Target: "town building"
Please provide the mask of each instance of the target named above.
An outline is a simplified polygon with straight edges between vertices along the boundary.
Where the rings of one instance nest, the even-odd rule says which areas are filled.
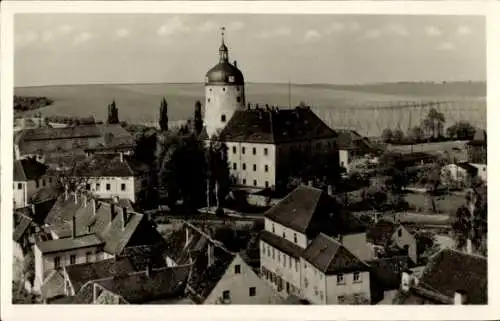
[[[134,203],[137,201],[139,194],[144,187],[147,177],[148,170],[147,166],[139,163],[123,153],[115,154],[95,154],[78,163],[73,169],[71,176],[88,192],[101,199],[111,199],[116,198],[129,200]]]
[[[254,271],[252,267],[241,254],[231,252],[220,243],[198,227],[185,222],[182,227],[174,232],[167,240],[167,248],[166,253],[168,266],[173,267],[191,264],[193,270],[187,285],[188,296],[197,304],[280,304],[282,300],[278,293]]]
[[[401,252],[408,256],[412,260],[413,264],[417,264],[418,261],[417,244],[415,236],[408,231],[402,224],[392,222],[385,220],[380,220],[370,227],[367,232],[367,239],[368,243],[379,247],[382,254],[380,255],[385,256],[392,251]]]
[[[152,246],[160,248],[164,245],[164,240],[148,220],[144,214],[137,213],[125,208],[120,208],[117,204],[98,201],[83,195],[66,193],[58,199],[46,217],[44,231],[38,235],[38,239],[34,247],[35,265],[35,272],[34,289],[46,299],[60,295],[64,293],[64,277],[61,271],[66,266],[84,263],[94,262],[115,257],[123,253],[127,247],[146,246]]]
[[[368,138],[362,136],[357,132],[353,130],[335,129],[335,131],[338,135],[336,141],[337,147],[339,151],[339,155],[340,167],[345,169],[348,174],[351,170],[352,164],[358,160],[363,158],[367,155],[374,153],[375,149],[372,145]]]
[[[459,186],[463,187],[470,186],[471,182],[474,177],[478,176],[479,171],[477,167],[465,162],[459,163],[446,165],[442,167],[441,172],[441,182],[445,185],[452,185]]]
[[[346,287],[342,289],[332,289],[331,295],[328,300],[326,289],[325,279],[311,279],[305,284],[308,268],[318,273],[318,278],[322,275],[343,275],[345,271],[334,261],[328,261],[328,266],[338,267],[338,270],[332,269],[319,273],[318,269],[311,266],[314,255],[309,254],[316,248],[318,242],[325,241],[325,249],[329,249],[332,255],[337,253],[342,256],[349,257],[358,264],[359,271],[350,270],[344,277],[354,279],[353,274],[365,275],[366,267],[362,262],[373,258],[372,249],[367,245],[365,226],[349,213],[342,210],[334,198],[321,190],[307,186],[299,186],[281,201],[266,212],[265,217],[265,227],[260,236],[261,260],[261,274],[284,296],[292,294],[300,297],[309,299],[311,294],[307,289],[317,289],[312,294],[320,296],[310,299],[314,302],[325,302],[338,303],[338,295],[332,293],[342,293],[351,288],[353,295],[363,292],[357,287]],[[369,290],[369,276],[364,276],[364,282],[368,282]],[[320,288],[324,288],[323,300],[321,296]]]
[[[400,291],[394,299],[393,304],[415,305],[428,304],[482,305],[488,303],[487,261],[486,257],[461,252],[451,249],[444,249],[433,256],[419,277],[413,275],[412,271],[407,271],[402,274]]]
[[[13,195],[14,209],[21,208],[28,206],[32,201],[33,196],[40,190],[52,187],[57,184],[55,175],[49,171],[47,166],[39,162],[32,158],[27,158],[20,160],[15,160],[13,166]]]
[[[207,141],[215,135],[228,146],[228,159],[231,173],[236,179],[236,185],[262,189],[276,186],[281,183],[285,184],[290,174],[289,165],[293,160],[294,156],[293,151],[302,152],[309,157],[318,154],[335,151],[336,133],[331,129],[308,107],[299,107],[287,110],[271,107],[261,108],[257,106],[255,108],[245,107],[245,90],[243,73],[237,68],[236,61],[233,65],[228,61],[229,51],[223,40],[219,52],[220,57],[219,63],[207,72],[205,86],[205,105],[204,122],[205,126],[204,137]]]

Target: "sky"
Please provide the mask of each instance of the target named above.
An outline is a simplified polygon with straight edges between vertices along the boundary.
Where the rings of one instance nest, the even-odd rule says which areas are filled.
[[[203,82],[205,73],[218,62],[218,49],[221,41],[220,27],[225,26],[230,61],[236,60],[245,77],[245,82],[258,82],[350,84],[407,81],[486,81],[486,43],[485,18],[478,16],[325,15],[211,15],[203,14],[177,15],[155,14],[17,14],[15,20],[14,86],[27,86],[102,83],[124,83]]]

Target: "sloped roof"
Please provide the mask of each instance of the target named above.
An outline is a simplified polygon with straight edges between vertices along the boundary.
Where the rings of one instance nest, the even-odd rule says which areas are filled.
[[[401,281],[401,276],[402,272],[408,269],[411,263],[411,259],[407,256],[396,256],[385,258],[378,259],[371,261],[367,262],[370,266],[370,281],[379,289],[385,291],[391,290],[395,290],[399,288]]]
[[[127,159],[124,157],[122,162],[119,155],[113,154],[97,154],[99,155],[94,155],[78,163],[73,169],[73,175],[80,177],[131,177],[135,175],[134,171],[129,164]]]
[[[304,250],[297,245],[270,232],[265,230],[263,230],[260,235],[260,239],[270,245],[291,256],[295,258],[299,258]]]
[[[267,110],[262,108],[257,109],[237,110],[233,115],[227,124],[222,130],[220,136],[224,141],[265,143],[270,143],[274,144],[315,139],[334,138],[337,134],[331,129],[312,111],[306,107],[298,107],[294,109]]]
[[[454,293],[458,290],[465,291],[467,295],[467,304],[487,304],[488,291],[487,264],[487,259],[483,257],[464,253],[449,249],[444,249],[438,253],[430,260],[419,281],[418,286],[426,290],[433,291],[450,298],[454,298]]]
[[[477,175],[478,171],[478,168],[466,162],[460,162],[462,163],[457,163],[456,165],[461,168],[468,172],[469,174],[473,175]]]
[[[41,291],[43,298],[48,299],[60,296],[64,294],[64,277],[60,272],[56,270],[52,270],[46,278],[41,286]]]
[[[310,245],[306,248],[302,254],[303,258],[325,274],[335,274],[340,272],[359,271],[369,271],[369,266],[344,247],[339,242],[328,236],[321,233],[314,239]]]
[[[75,238],[69,238],[55,239],[42,242],[37,242],[37,246],[40,250],[44,254],[75,249],[82,248],[98,246],[103,244],[103,242],[100,238],[93,234],[83,236],[79,236]]]
[[[386,246],[390,240],[391,240],[392,236],[395,232],[401,225],[385,220],[380,220],[369,228],[367,231],[367,241],[376,245]]]
[[[95,125],[82,125],[78,126],[57,128],[45,127],[30,129],[23,130],[20,139],[24,141],[46,140],[65,139],[76,138],[93,137],[97,137],[101,136],[101,132],[99,128]]]
[[[362,231],[366,229],[357,218],[350,213],[342,210],[338,203],[330,196],[322,190],[306,186],[299,186],[278,203],[267,211],[265,217],[285,226],[293,229],[299,232],[314,236],[319,232],[323,232],[329,235],[333,235],[354,233]]]
[[[357,132],[353,130],[335,129],[337,136],[336,142],[338,150],[360,150],[368,152],[372,151],[373,149],[368,139],[362,136]]]
[[[116,277],[98,280],[94,282],[111,292],[122,297],[127,303],[134,304],[143,304],[155,300],[168,297],[174,298],[183,296],[186,284],[190,271],[190,266],[178,266],[176,267],[164,268],[156,270],[153,269],[149,275],[144,271]]]
[[[38,162],[34,159],[30,158],[26,158],[28,159],[15,160],[13,166],[13,181],[26,181],[37,180],[44,175],[47,170],[48,166],[44,164]]]
[[[25,216],[21,216],[20,218],[20,222],[14,227],[13,235],[13,239],[15,242],[19,242],[25,233],[28,229],[32,222],[33,221],[29,218]]]

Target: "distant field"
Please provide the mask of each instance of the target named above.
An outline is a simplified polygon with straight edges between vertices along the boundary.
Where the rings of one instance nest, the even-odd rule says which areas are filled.
[[[321,118],[333,128],[350,128],[358,130],[363,135],[378,136],[384,128],[400,128],[405,131],[411,126],[418,124],[431,107],[415,108],[411,109],[402,107],[386,108],[390,106],[402,106],[415,103],[441,102],[438,109],[445,114],[447,125],[461,119],[470,121],[475,126],[486,128],[486,87],[484,83],[416,84],[396,83],[394,84],[362,85],[343,86],[339,85],[291,85],[291,102],[294,107],[301,101],[311,105]],[[167,98],[169,109],[169,119],[173,121],[186,119],[192,116],[194,103],[197,99],[204,103],[204,93],[203,84],[126,84],[122,85],[106,84],[104,85],[85,85],[30,87],[15,88],[15,94],[22,96],[45,96],[54,100],[54,105],[38,110],[47,115],[87,116],[93,113],[97,119],[104,120],[107,114],[107,105],[115,98],[118,107],[120,120],[138,123],[149,123],[158,120],[159,106],[162,97]],[[288,106],[289,88],[288,84],[257,84],[251,83],[246,85],[247,102],[254,104]]]

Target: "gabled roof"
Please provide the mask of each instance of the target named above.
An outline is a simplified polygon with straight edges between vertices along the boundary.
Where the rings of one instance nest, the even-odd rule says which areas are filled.
[[[268,244],[289,255],[295,258],[300,258],[303,251],[303,248],[293,243],[266,230],[262,230],[260,235],[260,239]]]
[[[337,148],[340,150],[360,150],[368,152],[372,151],[373,149],[368,139],[362,136],[357,132],[353,130],[335,129],[335,130],[338,135],[336,140]]]
[[[461,168],[468,172],[469,174],[473,175],[477,175],[478,171],[478,168],[466,162],[460,162],[462,163],[457,163],[456,165]]]
[[[234,113],[226,126],[222,130],[220,136],[222,140],[236,142],[247,142],[276,144],[288,142],[330,138],[336,137],[336,133],[325,124],[310,108],[304,107],[298,107],[294,109],[281,109],[267,110],[263,108],[256,109],[238,110]]]
[[[367,241],[376,245],[384,246],[388,245],[393,235],[396,231],[402,225],[385,220],[380,220],[369,228],[367,231]]]
[[[15,242],[19,242],[22,238],[26,232],[33,221],[28,217],[24,216],[22,216],[18,219],[20,220],[18,224],[14,227],[13,235],[13,239]]]
[[[369,266],[344,247],[342,244],[330,237],[321,233],[314,239],[310,245],[306,248],[302,254],[302,257],[322,272],[326,274],[334,274],[353,271],[369,271]]]
[[[22,131],[22,137],[19,138],[24,141],[48,140],[63,139],[77,138],[96,137],[100,137],[101,133],[100,129],[95,125],[81,125],[79,126],[56,128],[44,127],[32,129],[27,129]]]
[[[487,304],[488,291],[487,260],[485,257],[468,254],[449,249],[444,249],[438,253],[432,258],[423,272],[418,284],[419,288],[437,293],[452,299],[456,290],[465,291],[467,298],[467,304]]]
[[[395,256],[386,258],[382,258],[374,260],[367,262],[370,266],[370,282],[377,288],[384,291],[395,290],[399,288],[401,281],[401,276],[402,272],[407,270],[411,263],[411,259],[407,256]]]
[[[365,231],[365,227],[357,218],[350,213],[343,211],[335,199],[322,190],[306,186],[299,186],[278,203],[265,213],[266,218],[290,228],[298,232],[307,234],[314,237],[317,233],[322,232],[329,235],[347,234]]]
[[[93,234],[88,234],[90,235],[79,236],[75,238],[66,238],[50,240],[42,242],[37,242],[36,246],[40,249],[41,252],[45,254],[70,250],[89,247],[93,247],[103,245],[103,242],[100,238]]]
[[[38,162],[34,159],[30,158],[26,158],[28,159],[15,160],[13,166],[13,181],[26,181],[37,180],[44,175],[47,170],[48,166],[44,164]]]
[[[97,154],[99,155],[94,155],[78,163],[73,169],[73,175],[79,177],[132,177],[136,174],[129,164],[128,159],[124,157],[121,159],[119,155],[113,154]]]

